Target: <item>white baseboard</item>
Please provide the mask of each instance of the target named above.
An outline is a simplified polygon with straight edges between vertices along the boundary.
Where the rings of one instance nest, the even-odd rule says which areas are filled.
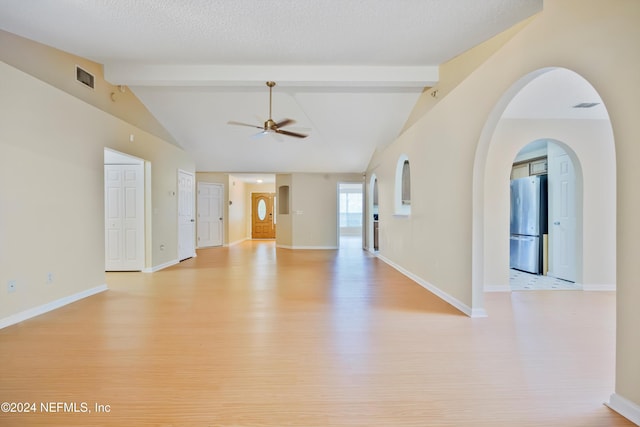
[[[165,268],[175,265],[179,263],[179,260],[176,259],[150,268],[146,268],[141,271],[144,273],[151,273],[156,272]]]
[[[48,312],[88,297],[102,292],[108,290],[107,284],[105,284],[79,292],[75,294],[58,299],[40,306],[25,310],[0,320],[0,329],[13,325]]]
[[[451,305],[470,317],[487,317],[486,309],[480,308],[473,309],[457,299],[412,273],[380,254],[378,254],[377,257],[392,267],[417,283]]]
[[[469,316],[472,318],[483,318],[488,317],[488,314],[484,308],[473,308],[471,309],[471,313]]]
[[[281,248],[296,250],[335,250],[340,249],[336,246],[294,246],[277,244],[276,247]]]
[[[619,395],[614,393],[610,397],[610,401],[604,404],[640,427],[640,406],[626,399]]]
[[[616,284],[583,284],[582,287],[583,291],[616,291]]]

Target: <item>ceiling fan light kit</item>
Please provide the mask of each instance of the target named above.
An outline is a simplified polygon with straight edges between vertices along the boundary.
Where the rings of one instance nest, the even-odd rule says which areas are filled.
[[[272,90],[276,83],[272,81],[267,81],[266,84],[269,88],[269,114],[268,119],[264,122],[263,126],[254,125],[235,121],[229,121],[227,124],[251,127],[263,130],[257,135],[272,133],[299,138],[306,138],[308,135],[303,134],[282,129],[284,127],[295,123],[295,120],[291,119],[284,119],[279,122],[275,122],[272,118]]]

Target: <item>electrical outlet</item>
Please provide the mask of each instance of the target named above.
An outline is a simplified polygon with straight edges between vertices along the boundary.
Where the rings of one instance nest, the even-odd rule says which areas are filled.
[[[7,285],[7,289],[9,293],[12,293],[16,291],[17,283],[15,280],[10,280]]]
[[[49,272],[48,274],[47,272],[46,283],[48,284],[52,284],[54,280],[54,276],[53,273]]]

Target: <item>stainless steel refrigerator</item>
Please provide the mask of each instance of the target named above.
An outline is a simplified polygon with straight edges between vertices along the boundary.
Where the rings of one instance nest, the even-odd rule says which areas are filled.
[[[539,175],[511,180],[510,251],[510,268],[516,269],[536,274],[543,274],[542,268],[543,264],[543,235],[548,233],[547,190],[547,175]]]

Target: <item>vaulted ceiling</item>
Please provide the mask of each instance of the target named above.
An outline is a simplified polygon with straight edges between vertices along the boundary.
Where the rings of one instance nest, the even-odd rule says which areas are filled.
[[[437,83],[439,65],[541,10],[543,0],[217,0],[5,0],[0,3],[0,28],[4,30],[104,64],[105,76],[111,84],[128,86],[187,152],[195,158],[197,171],[254,172],[364,172],[373,152],[396,139],[423,89]],[[277,83],[273,90],[273,120],[294,119],[297,123],[285,129],[310,134],[306,139],[270,135],[254,136],[261,130],[227,124],[233,120],[261,126],[269,115],[269,91],[264,83],[270,79]]]

